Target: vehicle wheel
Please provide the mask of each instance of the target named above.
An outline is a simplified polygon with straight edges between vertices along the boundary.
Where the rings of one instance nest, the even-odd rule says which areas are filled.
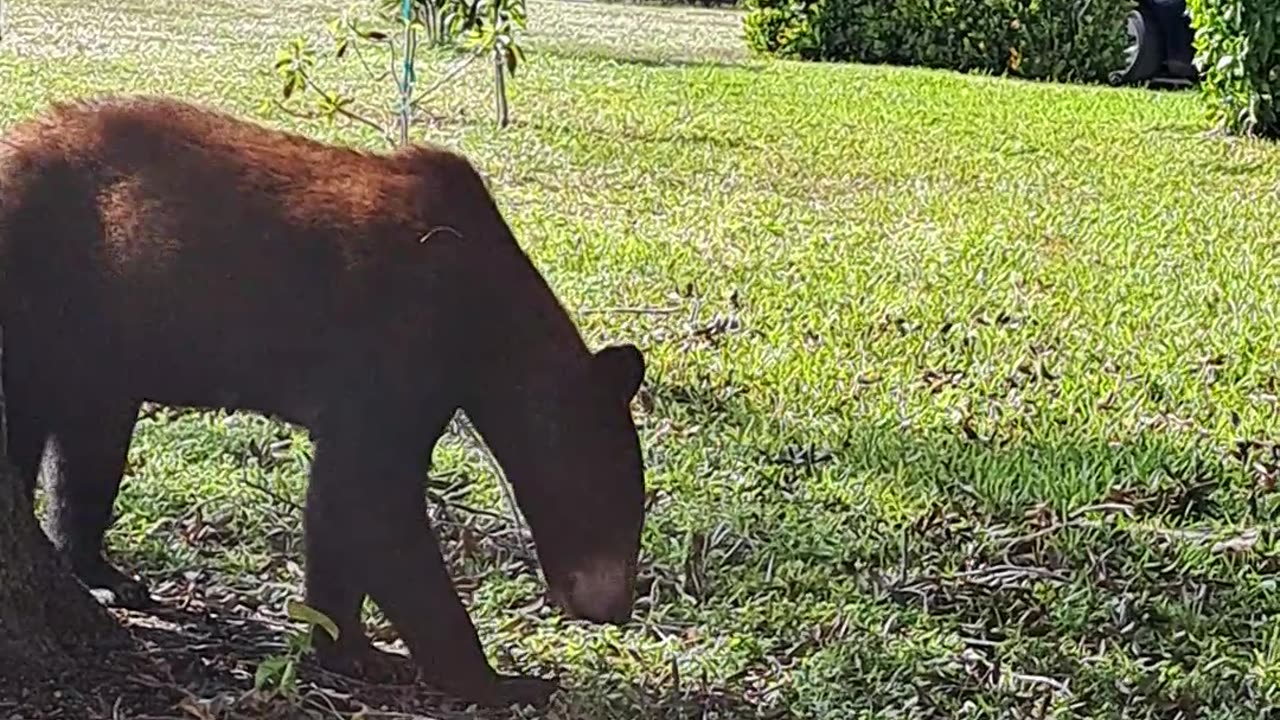
[[[1141,8],[1130,11],[1126,24],[1128,43],[1125,49],[1125,66],[1111,75],[1111,82],[1116,85],[1138,82],[1149,79],[1158,72],[1162,64],[1164,55],[1162,37],[1157,23],[1147,10]]]

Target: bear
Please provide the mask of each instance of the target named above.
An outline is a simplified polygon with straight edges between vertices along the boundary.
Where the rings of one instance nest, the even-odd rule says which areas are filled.
[[[327,144],[189,101],[160,96],[115,94],[58,102],[0,135],[0,323],[7,346],[1,376],[8,396],[7,442],[12,461],[30,498],[41,481],[46,493],[45,533],[80,581],[105,603],[134,608],[149,603],[147,589],[107,562],[102,549],[141,403],[257,412],[306,428],[314,446],[303,513],[305,601],[334,620],[340,634],[312,633],[321,666],[374,681],[398,676],[408,662],[416,677],[452,697],[483,705],[546,704],[558,680],[497,673],[484,656],[476,628],[456,592],[427,516],[424,485],[434,445],[458,409],[463,410],[509,478],[532,535],[550,601],[570,617],[598,624],[623,624],[631,617],[645,507],[645,467],[630,403],[645,379],[645,358],[634,344],[614,344],[591,352],[568,314],[515,238],[481,175],[462,154],[422,143],[380,153]],[[366,595],[379,606],[409,649],[409,662],[375,649],[364,633],[360,613]]]

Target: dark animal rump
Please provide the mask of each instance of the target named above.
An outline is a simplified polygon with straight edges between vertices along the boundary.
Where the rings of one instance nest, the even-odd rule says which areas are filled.
[[[173,404],[240,405],[293,417],[307,385],[341,371],[335,364],[377,363],[377,357],[350,357],[362,338],[391,352],[414,352],[424,338],[404,338],[406,326],[429,327],[436,270],[422,236],[440,224],[457,233],[501,242],[510,237],[481,180],[466,160],[443,150],[424,147],[393,155],[377,155],[319,143],[174,100],[128,97],[65,105],[10,132],[0,150],[0,309],[18,348],[33,343],[75,364],[90,356],[105,364],[114,381],[136,384],[138,394]]]

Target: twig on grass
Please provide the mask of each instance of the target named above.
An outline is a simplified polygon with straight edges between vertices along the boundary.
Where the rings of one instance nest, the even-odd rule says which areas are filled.
[[[509,518],[496,512],[455,501],[445,497],[438,493],[428,490],[427,493],[428,497],[432,502],[451,509],[460,510],[470,514],[488,517],[505,523]]]
[[[359,716],[365,710],[363,708],[355,713],[344,713],[336,708],[329,696],[320,689],[312,684],[312,686],[301,698],[303,703],[312,707],[335,718],[342,720]],[[318,702],[313,698],[317,696],[323,700],[323,703]]]
[[[1047,686],[1064,695],[1072,695],[1066,684],[1061,681],[1046,676],[1013,672],[1009,672],[1009,677],[1014,680],[1025,683]]]
[[[1043,567],[1028,565],[998,564],[970,570],[954,573],[953,578],[978,581],[987,580],[997,580],[1020,579],[1026,577],[1033,577],[1065,581],[1061,574]]]
[[[244,484],[263,493],[276,501],[289,507],[298,512],[303,512],[303,508],[296,502],[279,494],[262,484],[258,483],[250,478],[246,470],[242,475],[242,480]]]
[[[999,553],[1006,556],[1014,547],[1040,539],[1068,528],[1095,528],[1102,527],[1102,523],[1097,521],[1084,519],[1084,515],[1094,512],[1101,512],[1111,514],[1119,513],[1131,517],[1133,512],[1133,506],[1121,503],[1102,503],[1081,507],[1071,512],[1068,520],[1057,522],[1033,532],[1013,538],[1005,542]]]

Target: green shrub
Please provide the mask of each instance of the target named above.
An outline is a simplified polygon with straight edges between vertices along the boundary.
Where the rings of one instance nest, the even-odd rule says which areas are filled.
[[[662,6],[676,7],[680,6],[691,7],[722,8],[731,8],[739,6],[739,0],[601,0],[604,2],[619,5]]]
[[[1280,49],[1276,46],[1280,30],[1280,0],[1188,0],[1196,36],[1197,65],[1201,67],[1201,92],[1207,102],[1210,119],[1219,129],[1238,134],[1277,136],[1280,132],[1274,91],[1280,78]]]
[[[1101,81],[1123,64],[1125,16],[1135,5],[1134,0],[746,0],[745,34],[748,45],[757,53],[800,59],[912,65],[1060,80]]]
[[[779,57],[809,59],[814,57],[818,48],[816,36],[810,24],[812,2],[808,0],[747,0],[750,9],[744,19],[744,30],[748,46],[759,52]]]

